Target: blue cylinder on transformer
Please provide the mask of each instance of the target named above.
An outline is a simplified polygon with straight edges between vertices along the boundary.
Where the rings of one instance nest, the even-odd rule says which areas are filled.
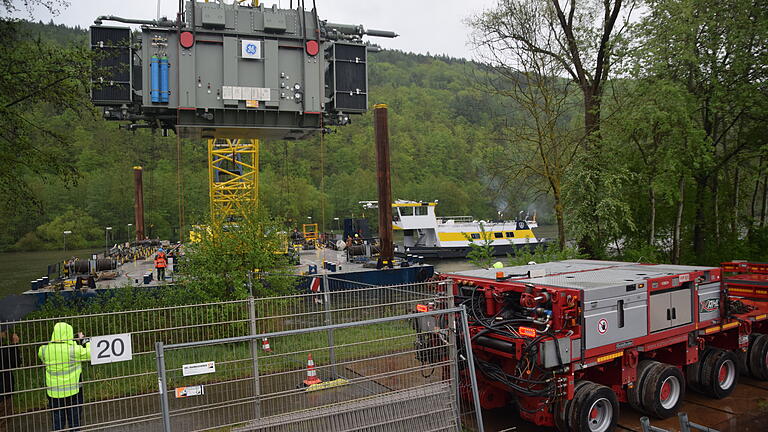
[[[160,57],[160,103],[169,103],[169,64],[167,56]]]
[[[156,55],[151,56],[150,69],[150,74],[151,80],[150,87],[151,103],[160,103],[160,58]]]

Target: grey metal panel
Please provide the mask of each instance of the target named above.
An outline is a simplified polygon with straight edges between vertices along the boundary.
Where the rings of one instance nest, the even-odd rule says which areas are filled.
[[[647,305],[644,298],[639,300],[637,293],[627,296],[614,297],[610,302],[604,300],[605,307],[584,310],[584,349],[590,349],[647,335],[647,328],[645,324],[647,313]],[[619,307],[619,300],[624,300],[623,309],[623,325],[621,328]]]
[[[282,32],[286,31],[287,27],[286,19],[285,15],[280,13],[264,12],[264,30],[272,32]]]
[[[588,260],[568,260],[566,261],[560,261],[531,265],[516,266],[504,267],[500,269],[483,269],[455,272],[454,274],[471,277],[490,279],[495,279],[496,272],[501,271],[506,275],[513,274],[525,274],[529,271],[534,272],[541,271],[548,275],[578,272],[597,269],[606,267],[600,262],[591,262]],[[538,282],[541,278],[532,278],[529,282]],[[581,261],[579,262],[571,262],[573,261]]]
[[[578,289],[583,291],[583,298],[584,302],[608,298],[631,292],[642,292],[647,290],[646,279],[661,276],[657,273],[636,272],[618,268],[609,268],[591,271],[566,274],[524,280],[520,282],[528,282],[558,287]]]
[[[571,358],[573,361],[577,360],[581,358],[582,345],[582,340],[580,339],[572,339],[571,344]]]
[[[318,56],[305,56],[305,80],[304,78],[305,87],[303,93],[305,95],[304,104],[304,111],[315,112],[321,112],[321,102],[320,98],[323,93],[322,89],[324,76],[320,72],[320,66]],[[316,79],[318,77],[321,79]]]
[[[637,263],[618,261],[597,260],[577,259],[571,259],[562,261],[560,261],[564,263],[583,264],[594,265],[598,265],[602,267],[621,266],[633,265]]]
[[[223,66],[223,74],[224,78],[223,82],[223,86],[239,86],[239,62],[225,62]],[[239,42],[237,38],[231,37],[224,37],[223,42],[224,58],[237,58],[237,52],[239,48]],[[222,101],[224,105],[231,106],[238,106],[240,101],[233,99],[224,99],[222,92]]]
[[[201,10],[201,25],[208,27],[224,27],[226,22],[225,16],[225,12],[223,8],[219,8],[203,7]]]
[[[238,62],[226,61],[223,65],[223,86],[235,86],[239,85],[238,76]],[[236,59],[238,56],[239,43],[237,38],[225,36],[223,39],[224,58]]]
[[[671,324],[674,327],[691,323],[693,318],[692,311],[692,291],[689,284],[685,284],[689,286],[688,288],[677,290],[670,293],[670,305],[672,308],[672,314],[673,318]]]
[[[265,54],[264,65],[264,87],[271,89],[271,99],[264,104],[268,107],[276,107],[280,106],[279,89],[279,80],[280,76],[279,71],[281,64],[278,63],[279,59],[278,54],[278,43],[274,40],[265,40],[264,47]]]
[[[547,368],[555,367],[560,365],[555,347],[555,342],[552,340],[548,340],[540,344],[540,350],[539,355],[541,363]],[[562,360],[562,364],[567,364],[570,362],[572,349],[570,337],[564,337],[562,338],[558,338],[558,346],[560,353],[560,360]]]
[[[197,42],[193,47],[187,50],[182,50],[178,63],[178,82],[170,83],[171,95],[176,94],[178,97],[177,102],[179,107],[194,107],[196,106],[195,67],[195,58],[199,45]],[[145,101],[149,97],[145,95]]]
[[[670,313],[671,301],[669,292],[663,292],[665,293],[653,294],[650,297],[650,331],[653,332],[671,327]]]
[[[717,283],[703,284],[698,287],[698,299],[699,321],[705,321],[718,318],[721,316],[721,308],[720,304],[721,292],[721,283]]]
[[[195,59],[195,69],[198,81],[193,83],[193,87],[196,91],[196,106],[206,108],[224,108],[221,98],[217,99],[217,92],[220,91],[223,80],[223,70],[222,65],[225,58],[222,44],[206,44],[196,43],[194,55]],[[237,59],[227,59],[227,61],[237,61]]]

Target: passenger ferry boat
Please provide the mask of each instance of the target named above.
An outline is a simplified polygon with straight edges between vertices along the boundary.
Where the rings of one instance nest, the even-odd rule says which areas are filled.
[[[420,202],[399,200],[393,203],[393,229],[402,230],[404,239],[403,245],[397,245],[396,252],[403,254],[413,254],[431,258],[442,258],[465,257],[470,250],[470,239],[477,244],[481,244],[483,230],[494,248],[494,255],[513,254],[519,248],[532,248],[547,242],[543,239],[538,239],[531,229],[538,227],[534,217],[531,221],[521,217],[513,221],[478,221],[469,216],[457,216],[437,217],[435,213],[437,202]]]

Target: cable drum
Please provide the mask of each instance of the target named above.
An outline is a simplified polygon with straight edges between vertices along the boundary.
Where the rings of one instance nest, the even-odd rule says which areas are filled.
[[[96,259],[96,271],[100,271],[113,270],[117,268],[117,261],[113,259],[109,258]]]
[[[84,260],[79,259],[69,264],[68,263],[70,270],[71,274],[85,274],[89,273],[89,260]]]
[[[350,256],[361,256],[366,255],[366,245],[350,245],[347,249]],[[371,254],[376,254],[380,253],[379,247],[375,245],[370,245]]]

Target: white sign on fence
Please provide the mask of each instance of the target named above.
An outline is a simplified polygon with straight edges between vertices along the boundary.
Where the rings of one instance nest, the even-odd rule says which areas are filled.
[[[196,385],[198,386],[193,386],[179,387],[175,389],[176,398],[183,398],[187,397],[204,395],[204,385]]]
[[[100,336],[91,337],[90,347],[91,353],[91,364],[93,365],[132,360],[132,346],[130,333]]]
[[[212,373],[216,371],[214,360],[209,362],[204,362],[200,363],[188,364],[183,365],[182,370],[183,376],[188,376]]]

